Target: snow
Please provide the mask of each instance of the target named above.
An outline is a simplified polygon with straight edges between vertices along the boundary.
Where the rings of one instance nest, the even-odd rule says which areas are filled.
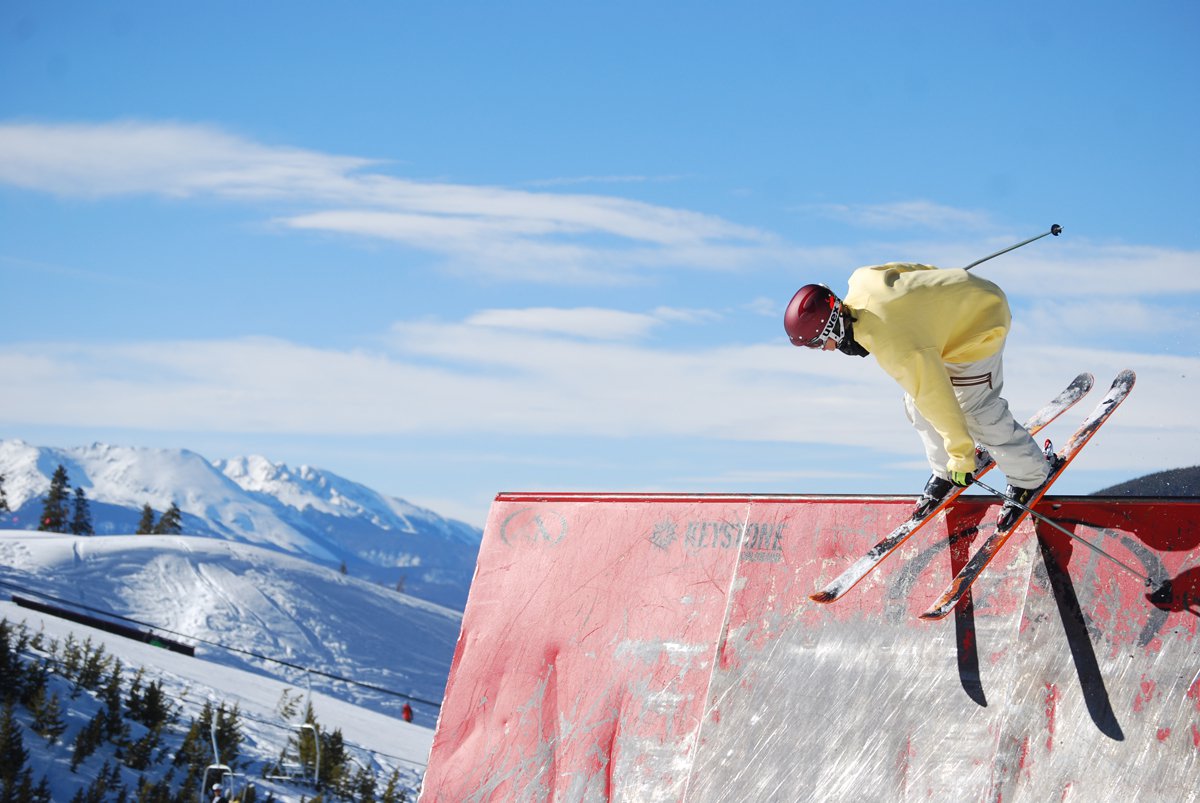
[[[61,641],[71,632],[80,643],[88,638],[122,661],[127,678],[142,667],[146,684],[157,679],[181,706],[185,725],[208,702],[239,706],[246,740],[241,754],[261,791],[286,802],[314,795],[313,789],[259,779],[262,769],[276,760],[294,727],[278,710],[285,691],[292,699],[310,694],[323,731],[339,729],[356,761],[374,771],[381,787],[396,768],[411,791],[416,788],[428,757],[482,532],[312,466],[291,468],[260,455],[213,461],[188,450],[135,448],[97,443],[75,448],[40,447],[17,440],[0,440],[0,474],[11,511],[0,515],[0,617]],[[101,751],[74,774],[68,766],[73,738],[94,713],[100,702],[62,689],[69,726],[56,750],[25,729],[35,781],[47,775],[56,800],[69,800],[95,777],[107,756]],[[86,491],[97,536],[82,537],[33,531],[53,472],[61,464],[71,485]],[[94,615],[98,610],[131,620],[118,622],[196,647],[194,658],[14,605],[8,593]],[[130,535],[147,503],[160,515],[173,503],[183,512],[183,535]],[[413,706],[413,723],[402,722],[399,711],[407,700]],[[137,774],[125,769],[126,784],[134,790]]]
[[[250,762],[245,776],[259,787],[260,801],[269,790],[278,800],[290,802],[312,797],[313,790],[305,786],[262,780],[260,768],[277,759],[293,729],[276,711],[285,692],[292,696],[308,694],[304,687],[198,658],[192,658],[17,607],[12,602],[0,602],[0,617],[13,624],[24,623],[31,633],[41,633],[62,643],[71,632],[79,642],[88,637],[122,661],[127,679],[143,667],[145,682],[159,681],[170,699],[181,706],[181,721],[185,724],[208,702],[230,709],[237,705],[244,741],[241,748],[241,760]],[[316,691],[310,695],[317,721],[324,730],[341,729],[348,751],[363,764],[377,768],[382,783],[394,769],[400,769],[410,789],[418,789],[420,776],[427,762],[433,735],[432,728],[350,704]],[[73,699],[60,690],[65,718],[70,725],[56,750],[26,729],[23,739],[35,782],[46,776],[55,802],[69,800],[92,781],[107,755],[101,751],[73,774],[69,769],[70,745],[79,726],[91,719],[100,704],[84,694]],[[137,774],[128,772],[125,780],[132,789]]]
[[[136,448],[101,444],[65,449],[33,446],[17,439],[0,441],[0,470],[12,515],[0,518],[0,526],[34,529],[55,467],[65,466],[71,486],[82,488],[89,499],[95,532],[102,534],[134,532],[144,505],[149,504],[159,517],[173,503],[181,509],[185,534],[215,537],[274,550],[336,568],[346,565],[352,574],[394,587],[401,583],[408,593],[461,610],[465,602],[482,532],[328,472],[304,465],[295,470],[259,455],[212,461],[188,450]]]
[[[172,698],[184,704],[184,721],[195,716],[207,700],[240,706],[252,776],[277,757],[291,731],[276,710],[286,689],[293,695],[311,692],[318,721],[326,731],[339,727],[352,752],[367,766],[378,768],[382,783],[397,766],[413,788],[427,759],[440,702],[461,623],[461,613],[268,549],[219,539],[184,536],[73,536],[0,530],[0,589],[38,599],[67,600],[158,627],[170,638],[196,644],[194,658],[0,602],[0,616],[62,641],[72,631],[80,641],[88,637],[122,660],[129,675],[143,666],[147,683],[159,678]],[[25,744],[32,754],[35,780],[48,773],[57,799],[70,800],[82,779],[50,763],[63,760],[27,730]],[[398,719],[405,698],[288,667],[278,661],[398,692],[413,699],[414,723]],[[295,800],[312,789],[270,788],[280,800]],[[75,719],[86,723],[92,711],[79,711]],[[62,739],[69,745],[74,727]]]

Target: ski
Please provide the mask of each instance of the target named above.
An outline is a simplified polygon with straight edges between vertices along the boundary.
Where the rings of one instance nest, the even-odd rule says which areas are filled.
[[[932,519],[963,492],[966,488],[953,488],[941,504],[923,516],[914,515],[901,524],[854,563],[822,590],[810,595],[811,600],[824,604],[832,603],[843,596],[927,522]],[[1055,398],[1039,410],[1026,423],[1024,427],[1034,435],[1071,407],[1090,391],[1094,380],[1092,374],[1084,372],[1080,374]],[[975,474],[980,477],[995,465],[989,454],[977,468]]]
[[[1124,370],[1113,381],[1109,391],[1074,433],[1063,448],[1057,454],[1060,461],[1046,481],[1025,505],[1033,509],[1092,436],[1130,393],[1136,378],[1132,370]],[[1007,530],[995,530],[951,582],[946,591],[920,618],[928,620],[941,619],[948,615],[969,590],[971,586],[998,552],[1029,514],[1027,510],[1022,509],[1019,516]]]

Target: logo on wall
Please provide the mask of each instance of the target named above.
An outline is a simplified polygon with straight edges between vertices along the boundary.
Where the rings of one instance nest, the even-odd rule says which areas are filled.
[[[562,514],[555,511],[528,507],[516,510],[507,516],[500,524],[500,537],[507,544],[556,545],[566,537],[568,530],[567,520]]]
[[[681,525],[668,519],[657,522],[649,536],[650,542],[659,549],[666,550],[679,541],[686,553],[693,554],[712,549],[727,550],[741,548],[741,559],[753,562],[781,562],[783,557],[782,553],[785,523],[763,522],[750,522],[744,523],[715,520],[693,520]]]

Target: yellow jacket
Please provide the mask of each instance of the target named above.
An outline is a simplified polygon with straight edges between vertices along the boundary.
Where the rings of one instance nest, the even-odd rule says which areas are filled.
[[[965,417],[956,397],[944,364],[971,362],[994,355],[1002,349],[1012,319],[1005,295],[997,285],[961,269],[939,269],[923,264],[891,263],[884,265],[860,268],[851,275],[844,303],[854,316],[853,332],[855,340],[873,354],[881,367],[911,396],[922,415],[942,436],[950,459],[948,471],[974,471],[974,441],[967,428]]]

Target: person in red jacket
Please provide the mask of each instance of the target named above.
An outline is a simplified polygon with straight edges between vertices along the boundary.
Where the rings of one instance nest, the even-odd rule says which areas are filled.
[[[963,269],[942,269],[913,263],[893,263],[854,270],[844,302],[825,285],[806,285],[797,292],[785,310],[785,330],[794,345],[864,357],[870,355],[904,389],[906,413],[921,438],[932,473],[914,512],[925,516],[943,500],[954,486],[966,487],[973,481],[978,447],[985,448],[1008,479],[1008,496],[1024,505],[1047,479],[1051,466],[1032,436],[1014,419],[1003,396],[1002,353],[1012,318],[1006,297],[998,286]],[[1008,527],[1021,510],[1008,502],[1002,507],[998,527]]]

